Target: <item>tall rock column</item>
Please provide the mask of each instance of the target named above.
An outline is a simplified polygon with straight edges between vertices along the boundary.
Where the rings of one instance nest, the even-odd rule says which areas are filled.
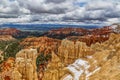
[[[42,80],[60,80],[60,77],[64,75],[66,71],[64,68],[64,66],[61,62],[61,61],[57,55],[53,52],[52,53],[52,59],[50,63],[48,65],[46,70],[45,71],[44,76]]]
[[[36,69],[37,70],[36,64],[37,52],[37,50],[35,49],[23,49],[25,50],[21,50],[21,51],[17,53],[15,63],[15,68],[12,73],[13,75],[12,76],[12,80],[38,80],[37,73]],[[17,76],[19,79],[16,79]]]

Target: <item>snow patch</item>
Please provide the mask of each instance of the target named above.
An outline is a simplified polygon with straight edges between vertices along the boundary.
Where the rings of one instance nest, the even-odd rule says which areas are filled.
[[[88,69],[90,66],[87,61],[80,59],[77,60],[72,64],[67,67],[70,71],[70,72],[74,74],[74,80],[79,80],[80,77],[83,73],[88,74]]]
[[[94,57],[91,56],[87,56],[88,59],[92,59]]]
[[[88,63],[89,62],[81,59],[76,60],[73,64],[72,64],[67,67],[68,69],[72,74],[71,76],[70,74],[66,76],[63,80],[79,80],[79,79],[83,73],[84,75],[85,73],[86,78],[85,76],[85,80],[89,80],[89,77],[95,73],[96,72],[100,70],[101,68],[100,67],[96,67],[96,68],[93,72],[89,72],[88,68],[89,69],[90,68],[90,64]],[[92,58],[90,55],[89,58]],[[72,75],[73,75],[73,76],[72,77]]]
[[[73,77],[71,75],[69,75],[67,76],[62,80],[73,80]]]
[[[112,25],[111,27],[112,29],[116,29],[117,27],[117,25]]]

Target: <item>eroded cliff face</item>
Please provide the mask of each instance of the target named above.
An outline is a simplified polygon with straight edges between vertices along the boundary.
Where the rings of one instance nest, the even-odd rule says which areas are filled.
[[[0,80],[11,80],[11,74],[13,70],[14,67],[15,59],[11,57],[9,58],[1,64],[0,65]]]
[[[88,47],[85,43],[81,42],[79,42],[79,41],[75,43],[66,39],[62,40],[61,44],[58,49],[58,51],[55,55],[54,51],[52,54],[52,59],[49,63],[46,70],[45,71],[43,80],[68,80],[66,78],[64,79],[63,75],[64,76],[66,76],[70,74],[71,73],[67,67],[69,64],[73,63],[76,59],[91,55],[94,53],[93,50]],[[74,75],[69,75],[72,76]]]
[[[49,54],[50,53],[53,51],[56,52],[59,45],[60,45],[61,41],[57,39],[54,39],[46,37],[31,37],[24,39],[20,44],[23,46],[25,46],[23,47],[28,49],[31,48],[37,49],[39,53]]]
[[[63,64],[58,56],[53,52],[52,53],[52,59],[49,63],[46,70],[45,71],[44,76],[42,80],[59,80],[61,76],[65,75],[65,74],[67,70],[68,69],[64,68],[64,64]]]
[[[17,53],[15,63],[15,67],[12,73],[12,75],[11,79],[14,80],[38,80],[37,72],[36,69],[37,71],[36,65],[37,51],[36,49],[23,49],[25,50],[21,50],[21,51]]]
[[[97,62],[99,63],[99,65],[101,68],[98,72],[91,76],[90,75],[90,80],[119,80],[120,78],[120,66],[119,68],[120,64],[120,34],[114,35],[116,34],[111,34],[111,36],[109,40],[99,46],[99,48],[100,46],[102,50],[98,49],[100,50],[98,51],[102,53],[102,55],[96,52],[96,54],[92,55],[96,57],[97,60],[98,58]],[[101,57],[97,57],[99,56],[101,55]]]
[[[17,35],[20,31],[14,28],[2,28],[4,29],[0,29],[0,35],[12,35],[10,36],[14,35]]]
[[[78,41],[75,43],[71,41],[64,39],[66,40],[62,40],[60,47],[58,49],[58,53],[57,53],[59,56],[62,62],[66,65],[67,65],[74,62],[76,59],[87,56],[87,55],[91,55],[94,54],[94,51],[85,44],[87,43],[80,42]]]
[[[119,80],[120,78],[120,66],[119,68],[120,62],[120,34],[111,34],[109,40],[106,41],[106,42],[99,44],[101,43],[97,43],[90,46],[92,47],[88,47],[84,45],[86,44],[81,42],[76,42],[76,44],[73,42],[67,40],[63,40],[60,47],[59,46],[58,53],[58,58],[56,59],[60,58],[59,62],[60,62],[65,65],[63,66],[65,67],[61,68],[66,70],[62,72],[66,74],[64,74],[61,76],[59,76],[57,74],[53,76],[48,80]],[[47,77],[51,77],[51,74],[46,71],[50,69],[47,69],[45,72],[44,76],[45,78],[47,73]],[[59,67],[55,67],[56,71],[57,70],[61,69]],[[50,65],[51,64],[54,64],[55,66],[55,63],[51,61]],[[52,65],[51,72],[54,67]],[[56,78],[55,76],[57,75],[58,77]],[[86,52],[88,49],[88,53]],[[54,57],[53,57],[54,59],[56,58]],[[92,50],[92,54],[91,52]]]
[[[108,34],[114,31],[112,30],[111,26],[107,26],[100,28],[90,29],[76,28],[64,28],[56,29],[48,31],[48,33],[44,36],[52,37],[50,38],[64,39],[71,36],[88,36],[88,35],[92,36],[96,35],[95,36],[110,35]]]
[[[108,40],[109,38],[109,34],[105,34],[107,35],[92,35],[78,36],[71,36],[67,37],[67,39],[72,41],[77,42],[75,41],[85,42],[87,46],[91,46],[91,44],[93,44],[98,43],[96,42],[102,43]]]

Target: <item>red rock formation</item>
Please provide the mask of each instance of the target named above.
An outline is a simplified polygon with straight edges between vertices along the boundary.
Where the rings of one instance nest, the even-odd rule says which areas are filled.
[[[41,53],[45,53],[46,54],[51,53],[51,51],[55,51],[56,52],[59,45],[61,41],[57,39],[54,39],[46,37],[29,37],[25,39],[20,43],[23,47],[24,45],[24,48],[34,48],[38,50],[40,54]]]
[[[97,42],[101,43],[109,39],[109,35],[86,35],[84,36],[70,36],[66,38],[69,40],[71,40],[75,42],[78,41],[85,42],[89,47],[92,43],[93,44]]]
[[[93,44],[97,42],[101,43],[109,39],[109,34],[113,32],[111,28],[109,26],[107,27],[106,27],[94,29],[89,30],[89,34],[82,36],[70,36],[66,38],[69,40],[71,40],[76,42],[77,41],[85,42],[89,47],[92,43]]]
[[[14,65],[15,59],[13,58],[9,58],[1,64],[0,65],[1,70],[0,75],[0,79],[6,80],[10,80],[11,72],[12,74],[12,69]]]
[[[17,35],[20,31],[14,28],[2,28],[4,29],[0,29],[0,35]]]
[[[63,39],[68,37],[69,38],[70,37],[71,39],[71,36],[75,36],[77,37],[72,37],[73,41],[74,39],[75,38],[76,39],[79,35],[80,41],[86,42],[86,40],[89,42],[87,39],[90,39],[90,43],[87,44],[90,45],[91,43],[100,42],[100,41],[101,40],[103,40],[101,42],[104,41],[104,39],[107,40],[108,39],[108,35],[113,32],[112,28],[110,26],[106,26],[102,28],[90,29],[75,28],[64,28],[52,30],[47,33],[49,34],[46,34],[46,36],[59,39]],[[97,38],[102,38],[102,39],[99,40]],[[92,38],[92,42],[91,40]],[[98,40],[94,40],[96,39]]]
[[[83,33],[87,31],[88,31],[88,30],[81,28],[63,28],[59,29],[55,29],[48,32],[51,34],[55,34],[53,33],[57,34],[61,34],[62,33],[66,35],[72,33],[70,32],[74,32],[79,33],[79,32]]]
[[[106,26],[102,28],[91,29],[90,32],[92,35],[107,35],[112,32],[113,32],[111,28],[111,26]]]

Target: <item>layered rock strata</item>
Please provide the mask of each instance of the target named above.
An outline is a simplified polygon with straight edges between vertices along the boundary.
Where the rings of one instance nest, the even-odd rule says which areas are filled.
[[[23,47],[27,49],[32,48],[37,49],[39,53],[41,53],[48,54],[52,52],[52,51],[57,52],[58,46],[60,45],[61,41],[57,39],[54,39],[46,37],[31,37],[24,39],[20,44],[23,46],[25,46]]]

